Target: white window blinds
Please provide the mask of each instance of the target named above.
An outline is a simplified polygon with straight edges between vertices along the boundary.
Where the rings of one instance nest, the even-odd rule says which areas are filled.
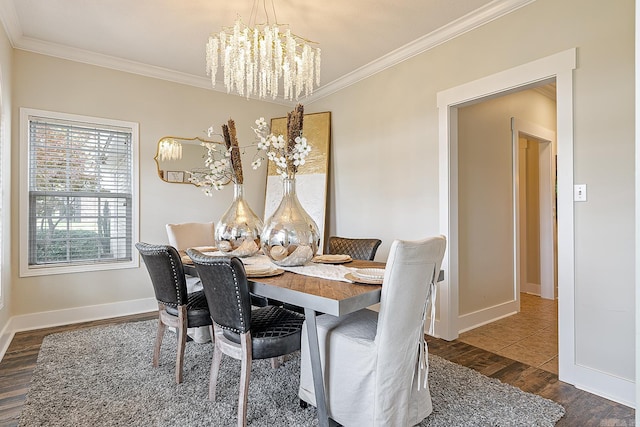
[[[132,174],[132,129],[99,124],[72,121],[29,115],[28,120],[28,266],[38,267],[123,262],[132,260],[133,183]]]

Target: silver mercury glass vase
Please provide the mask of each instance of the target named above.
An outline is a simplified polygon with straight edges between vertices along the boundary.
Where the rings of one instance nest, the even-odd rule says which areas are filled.
[[[248,203],[244,198],[244,188],[243,184],[234,183],[234,198],[231,205],[218,222],[215,228],[215,240],[218,250],[229,256],[247,257],[256,254],[260,247],[260,241],[263,225],[261,219],[253,212]]]
[[[296,195],[295,178],[283,178],[283,197],[279,205],[272,215],[265,222],[261,238],[261,246],[263,251],[276,265],[286,267],[303,265],[313,258],[317,251],[320,239],[318,227],[314,221],[301,205]]]

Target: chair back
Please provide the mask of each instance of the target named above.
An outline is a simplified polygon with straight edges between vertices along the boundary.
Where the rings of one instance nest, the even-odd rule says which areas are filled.
[[[157,301],[161,302],[167,305],[172,306],[183,305],[187,303],[187,294],[186,281],[183,267],[180,256],[175,248],[169,245],[155,245],[142,242],[139,242],[135,245],[142,257],[151,279]]]
[[[411,387],[419,379],[415,376],[421,345],[424,339],[424,323],[430,289],[437,281],[446,247],[446,239],[443,235],[418,241],[405,241],[397,240],[392,243],[385,270],[375,342],[378,352],[376,375],[377,390],[375,400],[376,411],[391,408],[399,401],[407,400]]]
[[[206,255],[195,249],[188,249],[187,253],[193,261],[199,276],[202,282],[211,317],[216,324],[237,333],[245,333],[251,329],[251,302],[244,264],[236,257],[218,257]]]
[[[189,222],[191,223],[170,224],[166,224],[166,228],[169,244],[174,247],[179,251],[184,251],[191,247],[215,246],[215,225],[213,222],[203,223]]]
[[[352,259],[367,260],[374,260],[376,252],[382,241],[378,239],[368,238],[347,238],[335,236],[330,236],[328,242],[328,254],[342,254],[351,256]]]

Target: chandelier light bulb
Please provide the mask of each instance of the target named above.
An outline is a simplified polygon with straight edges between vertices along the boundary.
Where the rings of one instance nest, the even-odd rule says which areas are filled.
[[[291,33],[287,25],[269,24],[256,25],[252,28],[247,27],[239,18],[231,29],[224,29],[217,34],[211,35],[206,46],[206,70],[212,81],[212,86],[216,87],[216,77],[219,66],[222,65],[224,83],[228,94],[235,90],[240,96],[265,98],[269,95],[273,100],[278,96],[281,78],[284,93],[283,97],[288,100],[297,100],[303,92],[306,97],[313,93],[314,85],[318,87],[320,80],[320,72],[321,52],[319,48],[310,46],[311,42]]]

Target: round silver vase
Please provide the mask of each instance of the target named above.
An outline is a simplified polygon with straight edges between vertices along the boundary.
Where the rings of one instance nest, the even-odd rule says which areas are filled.
[[[247,257],[256,254],[260,247],[260,242],[263,224],[260,218],[253,212],[248,203],[244,198],[244,189],[243,184],[234,184],[234,198],[231,205],[218,222],[215,229],[215,240],[218,250],[229,256]]]
[[[261,237],[261,246],[263,251],[276,265],[286,267],[303,265],[312,259],[318,249],[320,237],[318,227],[314,221],[301,205],[296,195],[295,178],[283,178],[283,196],[281,202],[274,212],[265,222]]]

